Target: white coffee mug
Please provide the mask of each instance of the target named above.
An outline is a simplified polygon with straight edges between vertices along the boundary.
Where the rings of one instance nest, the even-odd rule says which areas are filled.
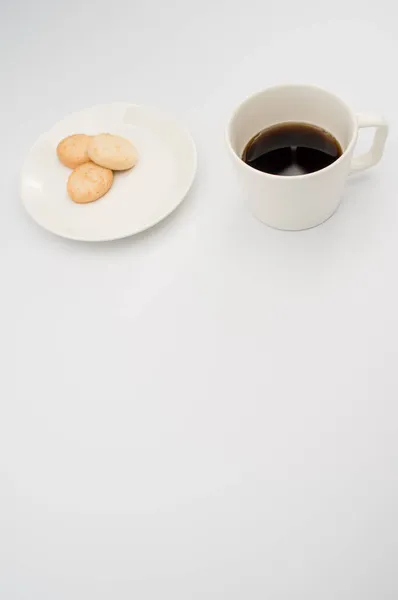
[[[376,164],[381,158],[389,129],[383,117],[376,115],[355,115],[349,107],[338,97],[331,93],[315,86],[303,85],[282,85],[269,88],[248,98],[235,111],[227,128],[227,143],[231,151],[239,180],[254,215],[263,222],[275,228],[287,230],[300,230],[310,228],[320,224],[329,218],[336,210],[340,202],[346,179],[350,172],[364,170]],[[341,145],[343,153],[336,161],[321,170],[307,174],[288,176],[268,174],[257,170],[245,163],[241,157],[246,144],[260,131],[273,125],[290,121],[308,123],[321,127],[333,135]],[[373,143],[369,151],[361,156],[352,158],[359,128],[375,127]]]

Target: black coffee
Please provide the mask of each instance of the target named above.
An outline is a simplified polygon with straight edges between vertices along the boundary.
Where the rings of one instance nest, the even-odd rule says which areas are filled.
[[[293,122],[274,125],[261,131],[252,138],[245,147],[242,157],[243,161],[257,170],[276,175],[296,175],[312,173],[328,166],[338,159],[342,154],[342,149],[338,141],[328,132],[321,128],[307,123]]]

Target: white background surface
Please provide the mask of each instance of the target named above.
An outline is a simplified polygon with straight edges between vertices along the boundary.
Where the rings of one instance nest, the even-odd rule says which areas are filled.
[[[6,600],[391,600],[398,596],[397,275],[397,87],[395,71],[398,31],[397,18],[386,2],[285,2],[247,1],[103,2],[34,3],[6,0],[1,7],[2,126],[0,196],[2,359],[0,441],[0,598]],[[196,139],[199,155],[198,177],[192,193],[176,214],[148,234],[114,243],[89,245],[59,239],[38,228],[24,213],[18,198],[18,175],[25,153],[40,133],[72,110],[115,99],[159,106],[176,114]],[[224,126],[233,107],[246,95],[268,85],[288,81],[317,83],[337,92],[357,110],[384,111],[392,127],[384,161],[372,171],[349,182],[341,210],[325,224],[307,232],[287,233],[270,230],[250,216],[235,185],[223,139]]]

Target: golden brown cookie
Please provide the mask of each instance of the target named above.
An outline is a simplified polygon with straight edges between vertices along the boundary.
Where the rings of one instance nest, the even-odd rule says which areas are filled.
[[[73,201],[77,203],[89,203],[97,200],[106,194],[112,186],[113,178],[113,171],[102,167],[91,162],[87,162],[75,168],[68,178],[67,187],[68,194]]]
[[[83,134],[74,134],[63,139],[57,146],[57,154],[60,161],[64,165],[73,169],[80,165],[89,161],[88,150],[88,146],[91,136]]]
[[[130,141],[120,136],[109,134],[100,134],[91,138],[88,147],[88,154],[91,160],[97,164],[110,169],[119,171],[132,168],[136,163],[138,159],[138,155],[136,149]]]

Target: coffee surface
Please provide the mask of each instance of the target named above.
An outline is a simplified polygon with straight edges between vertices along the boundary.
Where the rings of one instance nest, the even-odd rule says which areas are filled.
[[[267,173],[278,175],[300,175],[315,172],[328,166],[337,160],[342,154],[342,148],[333,135],[321,128],[310,124],[297,122],[287,122],[274,125],[261,131],[252,138],[245,147],[242,157],[243,161],[255,169]]]

